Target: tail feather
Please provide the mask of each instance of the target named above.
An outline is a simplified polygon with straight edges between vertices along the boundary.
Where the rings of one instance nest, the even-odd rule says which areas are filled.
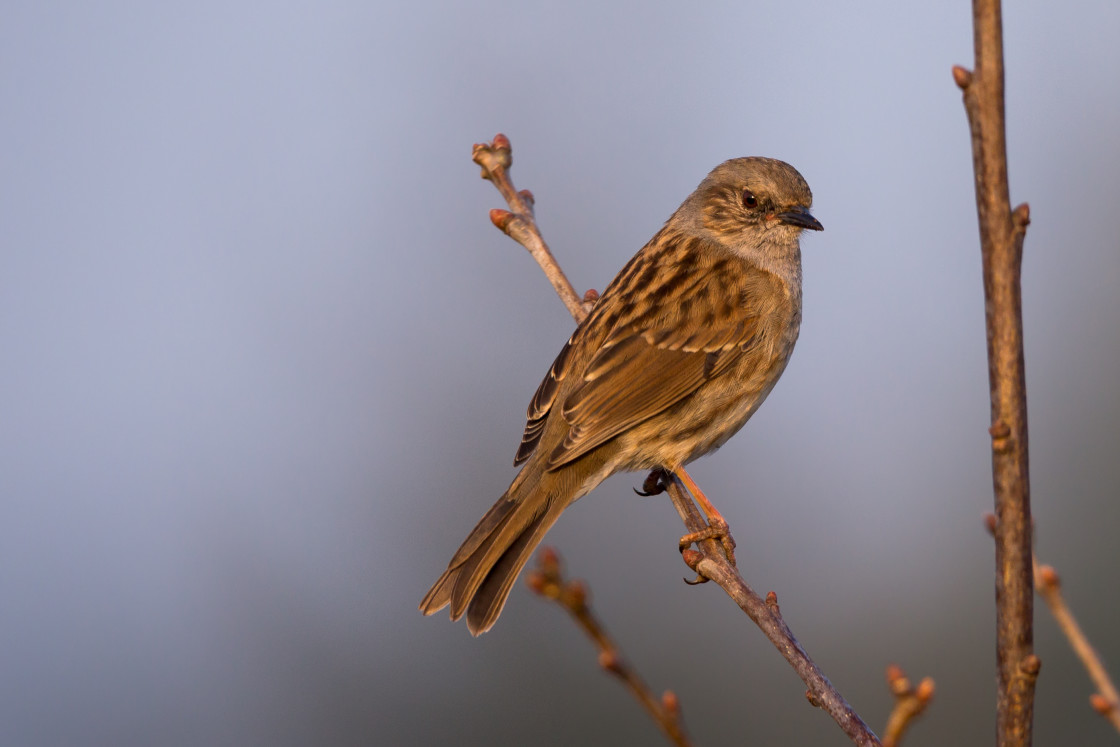
[[[475,550],[461,565],[458,577],[451,595],[451,617],[457,621],[467,609],[477,590],[502,556],[536,520],[545,507],[544,501],[532,500],[519,505],[480,542]]]
[[[477,636],[489,630],[499,617],[514,583],[526,563],[547,532],[562,513],[564,506],[551,505],[534,520],[499,558],[475,592],[467,609],[467,626],[472,635]]]
[[[517,500],[511,497],[508,490],[487,512],[479,521],[455,554],[449,563],[449,568],[461,566],[498,527],[504,523],[519,504]]]
[[[567,469],[549,472],[532,460],[524,466],[506,492],[481,519],[455,554],[447,568],[421,601],[419,611],[429,616],[450,605],[450,618],[455,621],[466,615],[468,629],[476,636],[490,629],[500,615],[514,583],[530,556],[565,509],[593,488],[610,472],[610,461],[614,453],[599,448],[592,454],[581,457],[579,475]]]
[[[446,570],[420,603],[420,610],[427,616],[449,605],[451,620],[457,620],[466,613],[468,628],[475,636],[489,629],[499,616],[514,582],[531,554],[571,500],[556,500],[538,487],[522,500],[508,492],[482,518],[457,552]]]

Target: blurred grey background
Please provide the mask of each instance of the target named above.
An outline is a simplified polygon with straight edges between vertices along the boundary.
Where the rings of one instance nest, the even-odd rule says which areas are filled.
[[[0,596],[0,744],[506,745],[659,744],[660,736],[626,692],[596,668],[594,651],[561,611],[517,587],[497,628],[475,641],[460,624],[420,617],[415,606],[469,529],[509,483],[527,401],[573,324],[535,264],[486,218],[502,201],[470,161],[471,144],[505,131],[513,141],[515,183],[536,193],[539,224],[577,288],[602,288],[713,166],[731,156],[768,155],[792,162],[812,185],[825,232],[805,237],[805,320],[794,360],[766,405],[739,436],[692,471],[733,525],[743,574],[762,592],[773,589],[804,646],[869,722],[880,729],[892,704],[881,674],[889,661],[937,680],[936,701],[907,744],[991,744],[994,727],[993,547],[979,520],[991,504],[982,291],[967,122],[949,66],[973,62],[968,3],[519,3],[201,2],[189,4],[11,2],[0,25]],[[1120,5],[1108,0],[1061,5],[1032,0],[1005,9],[1011,196],[1032,206],[1024,275],[1033,488],[1040,554],[1062,572],[1069,598],[1107,662],[1120,672],[1120,605],[1116,593],[1120,420],[1120,248],[1115,221],[1120,190]],[[696,744],[845,744],[778,654],[713,585],[690,589],[674,543],[683,530],[665,498],[637,498],[634,475],[614,478],[567,513],[548,538],[592,589],[596,609],[651,686],[678,692]],[[1111,744],[1116,736],[1088,707],[1089,682],[1040,605],[1037,744]]]

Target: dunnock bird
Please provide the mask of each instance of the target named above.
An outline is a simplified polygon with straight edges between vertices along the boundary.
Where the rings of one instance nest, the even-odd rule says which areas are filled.
[[[621,270],[559,353],[529,405],[527,422],[514,465],[524,465],[506,492],[477,524],[419,606],[427,616],[449,605],[452,621],[466,615],[468,630],[477,636],[494,626],[516,578],[534,549],[564,510],[615,472],[662,469],[672,472],[722,445],[745,424],[774,386],[785,367],[798,336],[801,314],[801,266],[799,240],[802,229],[823,230],[809,210],[813,196],[802,175],[783,161],[757,157],[732,159],[714,168],[654,237]]]

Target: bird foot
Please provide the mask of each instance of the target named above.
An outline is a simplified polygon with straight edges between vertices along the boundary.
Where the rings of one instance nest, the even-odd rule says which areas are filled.
[[[711,516],[709,520],[709,524],[705,529],[682,536],[679,541],[679,550],[683,554],[694,544],[711,539],[719,539],[725,555],[732,566],[736,566],[735,553],[736,544],[730,532],[727,522],[720,516]],[[700,583],[699,579],[692,583]]]

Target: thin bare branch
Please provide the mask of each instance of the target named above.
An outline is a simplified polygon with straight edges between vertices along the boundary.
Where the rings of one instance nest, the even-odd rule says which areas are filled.
[[[936,685],[931,677],[926,677],[915,688],[901,668],[895,665],[889,665],[886,671],[887,684],[896,700],[884,731],[882,741],[883,747],[898,747],[905,732],[914,719],[922,714],[932,699]]]
[[[709,579],[717,583],[763,632],[790,664],[809,689],[806,694],[811,703],[825,710],[855,744],[863,746],[880,745],[878,738],[824,675],[801,646],[783,619],[773,591],[764,600],[742,579],[718,538],[712,537],[697,541],[698,550],[684,549],[682,555],[686,563],[699,574],[700,581]],[[545,244],[533,219],[531,193],[514,189],[508,173],[512,158],[510,141],[499,133],[492,143],[474,145],[473,158],[483,169],[483,176],[493,182],[506,200],[512,211],[491,210],[491,220],[500,228],[531,252],[578,324],[593,306],[597,293],[589,291],[582,304]],[[670,475],[663,483],[689,533],[699,535],[708,534],[709,526],[677,475]]]
[[[810,703],[825,710],[856,745],[880,745],[879,739],[808,655],[784,620],[773,590],[764,599],[748,585],[729,560],[720,542],[713,538],[696,543],[700,550],[684,550],[682,555],[686,563],[704,579],[708,579],[720,586],[760,629],[788,662],[807,687],[806,696]],[[706,526],[703,516],[689,497],[682,482],[674,475],[669,478],[667,488],[675,508],[689,532],[701,532]]]
[[[1034,568],[1036,589],[1045,602],[1074,651],[1083,664],[1098,691],[1091,699],[1091,706],[1109,720],[1116,730],[1120,733],[1120,696],[1101,659],[1088,640],[1062,595],[1060,577],[1052,566],[1039,564],[1036,558]]]
[[[544,240],[536,224],[533,210],[534,198],[528,190],[516,191],[509,176],[509,170],[512,164],[512,151],[510,142],[506,136],[499,133],[491,143],[474,144],[472,158],[482,169],[482,177],[492,182],[505,199],[510,210],[493,209],[490,213],[491,221],[500,229],[524,247],[539,265],[573,318],[580,323],[594,304],[594,298],[583,302],[559,266]]]
[[[953,78],[961,89],[970,127],[983,267],[990,384],[992,456],[996,516],[997,676],[997,743],[1002,746],[1031,744],[1034,690],[1040,662],[1033,652],[1033,597],[1031,563],[1029,469],[1020,276],[1023,241],[1030,211],[1025,203],[1012,211],[1010,206],[1005,135],[1004,82],[1001,9],[999,0],[973,0],[975,70],[953,67]]]
[[[598,661],[601,667],[618,678],[624,683],[670,740],[681,747],[687,747],[691,744],[683,730],[679,701],[674,692],[668,690],[658,699],[636,672],[626,661],[618,648],[591,610],[588,602],[589,594],[584,584],[576,580],[568,581],[563,577],[560,558],[554,549],[545,547],[538,554],[538,566],[526,579],[528,586],[538,595],[556,602],[568,612],[599,649]]]

